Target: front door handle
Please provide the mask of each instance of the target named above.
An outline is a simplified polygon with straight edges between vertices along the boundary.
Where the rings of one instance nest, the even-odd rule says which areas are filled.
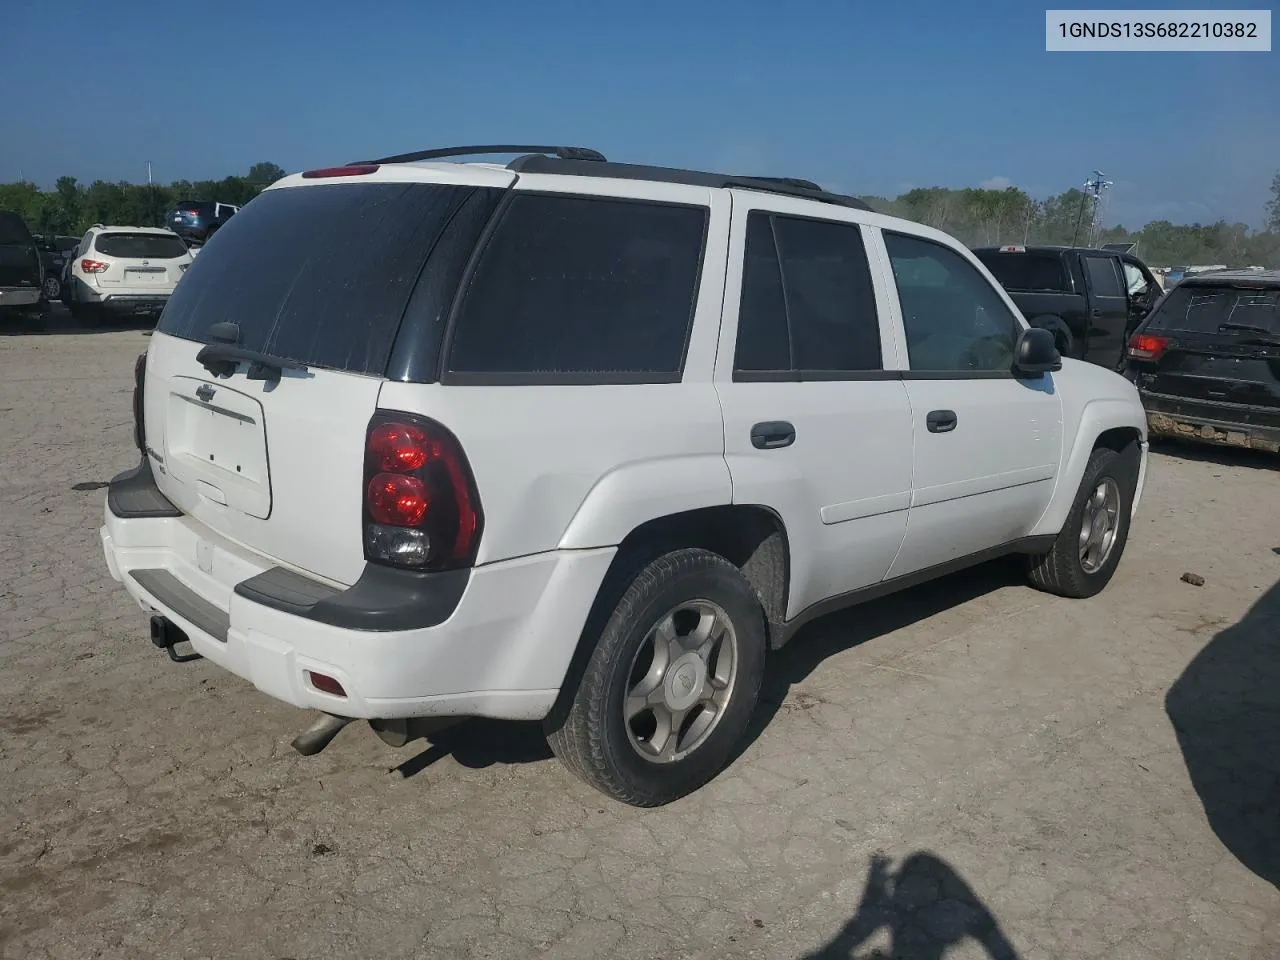
[[[926,422],[928,431],[934,433],[943,433],[953,431],[958,423],[958,418],[955,412],[950,410],[934,410],[927,414]]]
[[[750,435],[752,444],[756,449],[774,449],[789,446],[795,441],[796,435],[795,428],[791,423],[783,421],[760,422],[752,426]]]

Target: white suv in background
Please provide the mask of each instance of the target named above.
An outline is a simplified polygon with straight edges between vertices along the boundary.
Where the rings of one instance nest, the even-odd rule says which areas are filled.
[[[479,151],[469,146],[311,171],[277,181],[228,222],[179,284],[135,373],[137,467],[111,480],[101,538],[110,572],[151,615],[152,641],[170,651],[178,640],[272,696],[322,715],[294,746],[313,754],[353,718],[366,718],[387,741],[401,743],[438,718],[474,716],[543,721],[553,751],[585,781],[628,804],[663,804],[704,784],[742,747],[768,657],[814,617],[1004,554],[1024,554],[1035,587],[1078,599],[1102,591],[1117,568],[1141,493],[1147,459],[1147,423],[1135,386],[1116,373],[1058,356],[1051,332],[1030,328],[977,258],[950,236],[799,181],[758,179],[613,163],[589,149],[533,147],[510,164],[438,162]]]
[[[70,257],[61,296],[75,316],[94,319],[105,313],[115,315],[160,314],[192,259],[186,244],[172,231],[160,228],[94,225],[85,235]]]

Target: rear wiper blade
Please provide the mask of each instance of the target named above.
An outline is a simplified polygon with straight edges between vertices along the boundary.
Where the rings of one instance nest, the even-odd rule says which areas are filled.
[[[1270,336],[1277,335],[1271,328],[1254,325],[1226,322],[1219,325],[1218,330],[1221,332],[1234,331],[1258,333]]]
[[[214,342],[203,346],[195,359],[213,375],[231,375],[241,361],[249,363],[247,379],[279,380],[285,368],[307,372],[307,366],[302,363],[252,350],[233,344],[222,342]]]

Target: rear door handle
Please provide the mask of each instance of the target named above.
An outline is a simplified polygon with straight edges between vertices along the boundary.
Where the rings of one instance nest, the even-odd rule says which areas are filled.
[[[796,435],[795,428],[791,423],[783,421],[759,422],[751,428],[751,441],[753,446],[758,449],[773,449],[789,446],[795,441]]]
[[[928,431],[934,433],[943,433],[953,431],[958,423],[958,418],[955,412],[950,410],[935,410],[927,413],[926,422]]]

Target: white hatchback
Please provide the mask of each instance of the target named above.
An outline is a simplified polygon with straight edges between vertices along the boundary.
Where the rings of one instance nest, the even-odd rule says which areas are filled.
[[[173,231],[160,228],[94,225],[85,235],[71,258],[61,297],[76,316],[159,314],[193,259],[186,245]]]

